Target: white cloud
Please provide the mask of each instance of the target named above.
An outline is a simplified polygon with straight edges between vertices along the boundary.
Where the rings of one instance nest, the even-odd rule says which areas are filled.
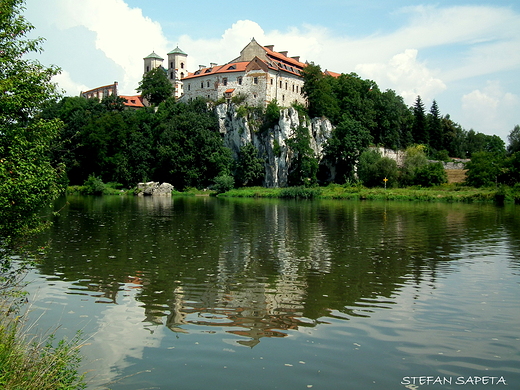
[[[431,70],[423,63],[417,61],[417,50],[409,49],[401,53],[394,55],[388,63],[359,64],[355,70],[363,77],[376,80],[382,89],[394,89],[398,94],[402,96],[407,104],[411,105],[415,100],[418,94],[426,102],[432,101],[436,95],[446,89],[445,83],[440,79],[436,77],[436,72]]]
[[[70,74],[74,73],[82,74],[85,79],[90,67],[95,67],[93,60],[100,55],[96,54],[92,50],[99,51],[116,66],[122,68],[120,74],[122,78],[119,82],[120,90],[125,93],[134,93],[143,72],[143,63],[142,59],[153,51],[166,53],[172,49],[168,43],[159,24],[144,16],[141,10],[136,8],[131,8],[122,0],[84,0],[80,1],[58,0],[50,0],[43,2],[32,0],[31,5],[31,12],[35,14],[39,12],[45,15],[45,23],[60,32],[54,38],[61,41],[70,50],[64,56],[81,57],[84,65],[82,69],[66,69]],[[91,47],[84,45],[78,45],[71,49],[72,44],[68,40],[67,36],[79,27],[83,27],[94,33],[94,41]],[[114,80],[105,80],[98,76],[100,85],[91,85],[88,89],[113,82]]]
[[[62,72],[54,77],[53,77],[52,81],[58,84],[59,88],[60,88],[66,91],[68,95],[79,96],[80,92],[86,91],[93,88],[80,83],[74,81],[68,71],[62,70]]]
[[[514,119],[518,120],[517,112],[520,112],[520,96],[504,91],[500,82],[496,81],[488,81],[486,86],[481,89],[476,89],[462,97],[463,120],[467,128],[473,128],[477,131],[489,134],[498,134],[507,144],[507,136],[516,123]]]

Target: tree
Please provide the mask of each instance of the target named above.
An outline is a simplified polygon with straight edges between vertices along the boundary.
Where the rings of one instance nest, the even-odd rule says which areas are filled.
[[[387,178],[387,186],[394,187],[397,183],[398,170],[396,161],[387,157],[382,157],[378,151],[374,150],[367,150],[361,154],[359,161],[357,172],[359,178],[365,186],[370,187],[384,186],[384,179]]]
[[[400,171],[400,181],[402,185],[406,186],[415,184],[416,177],[418,170],[427,165],[428,161],[425,152],[425,145],[414,145],[408,147],[405,151],[404,161]]]
[[[156,106],[171,97],[174,91],[174,87],[168,79],[166,71],[163,67],[158,67],[151,70],[144,75],[137,89],[137,90],[151,105]]]
[[[488,152],[475,152],[470,160],[466,165],[467,170],[466,183],[471,186],[477,187],[494,186],[498,183],[498,179],[502,171],[503,159],[500,155]]]
[[[60,71],[55,67],[46,67],[36,61],[23,58],[24,54],[41,50],[42,38],[28,39],[24,37],[34,28],[21,14],[23,7],[23,0],[3,0],[0,4],[0,197],[0,241],[3,246],[26,241],[26,236],[38,232],[46,225],[39,216],[39,211],[57,197],[61,189],[60,182],[62,177],[63,167],[54,165],[49,152],[62,124],[58,119],[48,120],[37,117],[43,106],[57,95],[56,87],[50,79]],[[9,266],[9,255],[4,247],[0,256],[4,272]]]
[[[509,154],[513,154],[520,151],[520,126],[516,125],[513,129],[508,136],[509,146],[508,144],[507,150]]]
[[[336,102],[332,93],[330,83],[325,79],[331,76],[325,76],[322,71],[320,66],[313,63],[311,63],[303,69],[302,74],[304,80],[304,84],[302,91],[307,100],[309,115],[311,118],[325,116],[331,119],[334,117],[337,109]]]
[[[430,146],[434,151],[438,151],[443,150],[443,136],[441,118],[439,109],[436,101],[434,99],[429,113],[427,116],[427,129],[429,136],[429,142]]]
[[[343,119],[334,130],[331,136],[324,147],[325,159],[329,161],[336,168],[335,181],[339,183],[343,183],[354,178],[354,168],[361,154],[369,145],[372,141],[372,137],[367,129],[362,126],[359,122],[344,116]]]
[[[310,145],[310,141],[311,137],[307,128],[299,125],[295,130],[293,137],[289,138],[287,141],[287,145],[293,154],[288,174],[288,184],[291,186],[311,186],[317,183],[318,162]]]
[[[412,133],[415,144],[420,144],[427,145],[429,141],[427,125],[425,112],[423,103],[420,96],[417,97],[412,110],[413,112],[414,121],[413,119]]]
[[[264,161],[258,155],[258,149],[251,143],[247,143],[240,148],[235,166],[235,177],[241,186],[251,186],[260,184],[265,174]]]

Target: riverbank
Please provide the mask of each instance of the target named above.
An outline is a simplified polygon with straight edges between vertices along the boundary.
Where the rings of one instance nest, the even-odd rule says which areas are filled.
[[[232,190],[218,195],[220,197],[280,198],[315,199],[374,200],[413,201],[475,203],[479,202],[490,203],[515,203],[520,204],[520,189],[507,187],[491,188],[476,188],[457,185],[447,185],[425,188],[418,187],[400,188],[368,188],[361,186],[349,186],[332,184],[326,187],[307,188],[303,187],[277,188],[249,187]]]

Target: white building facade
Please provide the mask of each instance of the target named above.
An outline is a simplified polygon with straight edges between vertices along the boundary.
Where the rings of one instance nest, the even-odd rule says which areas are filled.
[[[245,103],[251,106],[264,106],[275,99],[282,106],[289,106],[294,102],[302,104],[306,103],[302,90],[304,82],[301,72],[306,65],[300,62],[298,57],[288,57],[287,52],[275,52],[273,46],[261,46],[253,39],[241,52],[239,57],[223,65],[212,64],[208,67],[202,66],[195,72],[189,73],[186,68],[187,54],[182,51],[178,47],[168,54],[168,76],[175,88],[175,96],[182,101],[187,101],[200,97],[206,98],[214,101],[236,97],[241,97]],[[144,59],[145,72],[162,65],[163,60],[158,54],[153,53]]]

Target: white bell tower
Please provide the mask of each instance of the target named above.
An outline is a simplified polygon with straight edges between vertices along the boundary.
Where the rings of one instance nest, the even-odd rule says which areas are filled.
[[[188,75],[187,65],[187,56],[189,56],[178,47],[168,53],[168,77],[175,89],[174,96],[179,99],[183,94],[183,86],[182,79]]]

